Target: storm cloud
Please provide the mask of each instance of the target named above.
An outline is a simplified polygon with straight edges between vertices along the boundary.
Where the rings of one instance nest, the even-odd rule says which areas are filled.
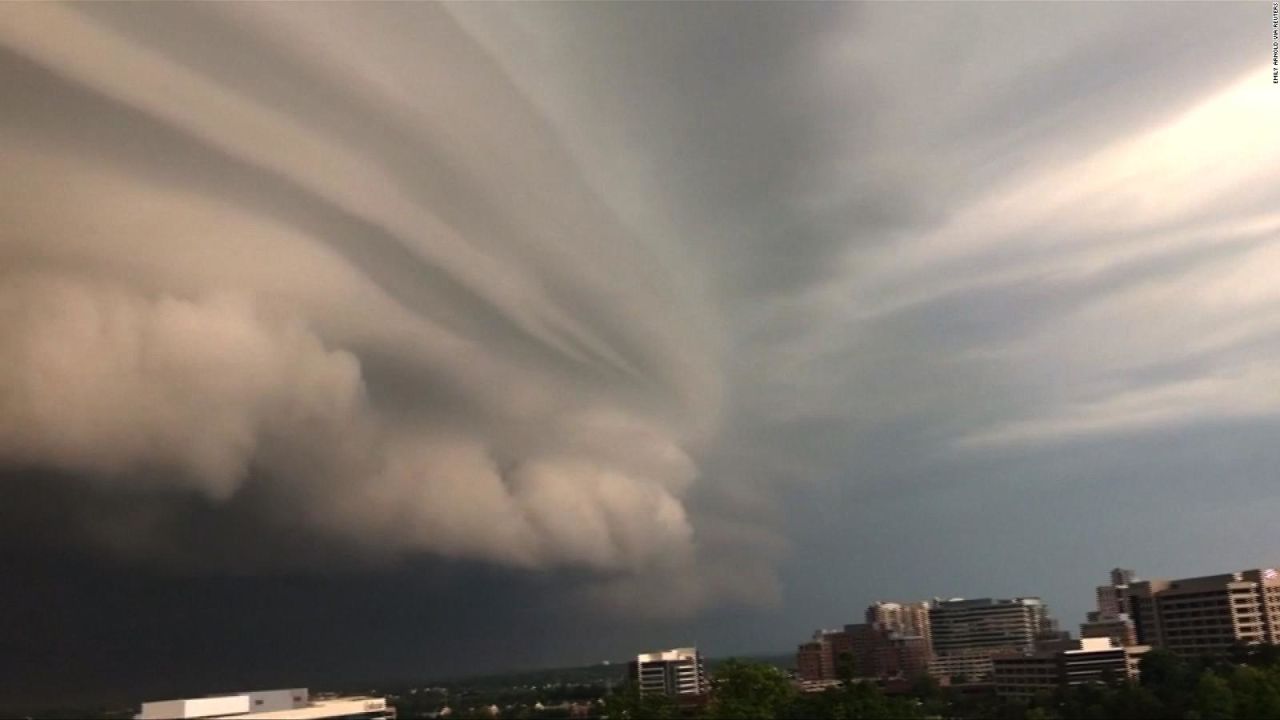
[[[697,472],[687,450],[715,425],[717,387],[714,353],[657,252],[638,241],[585,186],[532,107],[439,7],[283,9],[210,7],[142,13],[127,7],[27,6],[6,11],[6,87],[15,88],[5,119],[3,335],[0,452],[9,464],[77,474],[104,487],[194,496],[216,506],[254,488],[273,509],[259,516],[287,531],[342,536],[374,557],[418,551],[525,567],[573,566],[606,572],[637,572],[691,563],[694,534],[682,499]],[[378,46],[408,12],[423,36]],[[127,539],[131,549],[174,548],[160,537]],[[250,60],[273,70],[236,82]],[[198,23],[201,42],[181,41]]]
[[[696,628],[702,611],[747,605],[777,622],[766,638],[708,619],[723,648],[789,643],[812,625],[847,621],[874,596],[1042,593],[1072,618],[1083,611],[1092,572],[1176,556],[1214,559],[1204,547],[1144,545],[1131,534],[1184,500],[1200,503],[1186,522],[1208,529],[1239,510],[1241,537],[1267,526],[1256,499],[1275,495],[1265,438],[1280,411],[1280,284],[1278,166],[1280,95],[1269,79],[1262,5],[885,3],[141,4],[9,4],[0,11],[0,479],[7,533],[31,543],[67,543],[159,573],[325,573],[336,567],[410,568],[443,559],[518,577],[552,577],[587,608],[635,612]],[[1172,493],[1157,513],[1093,513],[1116,488],[1142,498],[1160,486]],[[1091,515],[1092,540],[1045,508],[1057,502]],[[1195,477],[1235,477],[1212,504],[1194,490]],[[1033,575],[1053,553],[1063,573]]]

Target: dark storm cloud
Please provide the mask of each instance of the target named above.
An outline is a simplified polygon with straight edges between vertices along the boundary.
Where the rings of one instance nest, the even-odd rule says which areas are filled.
[[[673,619],[722,602],[780,606],[772,634],[744,634],[721,615],[700,617],[701,638],[727,650],[789,645],[811,624],[844,621],[875,595],[1060,592],[1124,558],[1114,548],[1153,523],[1107,506],[1089,516],[1098,544],[1051,517],[1054,502],[1087,512],[1110,475],[1147,489],[1169,474],[1184,496],[1193,473],[1227,472],[1255,492],[1267,460],[1244,452],[1280,408],[1271,358],[1278,344],[1275,92],[1263,82],[1254,4],[796,4],[790,3],[166,5],[7,6],[0,15],[0,149],[7,170],[0,179],[0,448],[10,537],[193,571],[260,574],[373,567],[439,573],[438,606],[487,587],[486,612],[504,623],[567,627],[564,594]],[[620,654],[642,638],[679,640],[695,627],[635,620],[600,641]],[[1046,552],[1064,571],[1056,585],[1026,587]],[[1163,442],[1183,445],[1183,463],[1143,464]],[[960,553],[972,536],[996,525],[1001,543]],[[1155,545],[1135,543],[1136,561],[1158,561]],[[1090,460],[1073,476],[1069,461],[1084,446]],[[443,556],[468,570],[424,570]]]
[[[8,10],[6,74],[17,93],[6,123],[14,186],[6,196],[5,357],[4,455],[11,464],[83,474],[109,489],[196,492],[234,516],[246,498],[281,528],[346,538],[375,556],[411,548],[525,566],[584,565],[606,570],[662,566],[677,572],[692,559],[691,530],[679,497],[696,471],[679,445],[694,438],[715,408],[706,356],[674,322],[653,255],[638,251],[580,181],[535,114],[461,31],[435,6],[367,8],[332,46],[393,32],[403,20],[415,25],[430,49],[352,47],[343,69],[325,68],[326,58],[299,54],[351,9],[315,7],[296,16],[243,17],[246,8],[146,13],[115,5],[90,8],[26,7]],[[161,511],[129,545],[160,548],[175,540]],[[400,94],[383,84],[411,58],[435,68],[398,78]],[[268,81],[239,81],[246,61],[272,68]],[[197,25],[209,32],[204,42],[184,43]],[[288,26],[259,35],[280,19]]]

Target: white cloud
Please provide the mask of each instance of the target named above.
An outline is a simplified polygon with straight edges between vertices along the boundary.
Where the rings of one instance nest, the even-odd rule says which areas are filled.
[[[1075,403],[1055,410],[1045,417],[997,426],[960,438],[958,445],[970,449],[1059,442],[1117,435],[1210,420],[1229,420],[1280,414],[1280,371],[1266,366],[1251,366],[1226,374],[1158,385],[1133,391],[1118,393],[1096,401]]]

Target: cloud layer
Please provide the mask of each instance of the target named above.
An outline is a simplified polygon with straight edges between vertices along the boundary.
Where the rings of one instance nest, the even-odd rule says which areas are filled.
[[[91,545],[167,566],[293,567],[336,556],[377,563],[422,554],[562,575],[596,601],[671,615],[720,601],[782,602],[779,567],[812,549],[862,557],[836,533],[810,548],[813,517],[831,512],[842,532],[879,497],[906,498],[964,469],[1081,442],[1125,444],[1140,434],[1275,417],[1280,408],[1270,357],[1280,348],[1276,196],[1280,96],[1261,73],[1253,7],[1232,5],[855,4],[155,5],[9,5],[0,13],[0,158],[0,457],[8,494],[39,493],[40,470],[88,489],[77,521]],[[795,509],[807,492],[840,502]]]

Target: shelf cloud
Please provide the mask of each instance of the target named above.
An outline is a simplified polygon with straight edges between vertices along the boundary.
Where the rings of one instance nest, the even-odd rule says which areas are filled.
[[[664,266],[672,260],[625,226],[583,181],[538,112],[440,8],[314,8],[301,12],[227,7],[141,15],[125,7],[77,8],[47,5],[8,9],[3,32],[5,86],[16,90],[4,118],[4,271],[0,279],[0,459],[11,465],[70,473],[102,489],[174,499],[174,513],[193,499],[235,513],[237,495],[258,498],[254,523],[342,539],[371,559],[417,552],[531,568],[580,567],[605,574],[687,567],[694,559],[694,534],[683,498],[698,472],[687,448],[715,428],[717,406],[714,343]],[[163,523],[139,529],[157,535],[124,543],[145,556],[150,546],[199,564],[213,538],[175,549]],[[420,33],[380,48],[372,35],[392,32],[406,10]],[[206,42],[183,42],[198,26]],[[271,542],[256,553],[273,561]],[[264,71],[247,79],[245,62]],[[161,40],[153,21],[173,31]]]
[[[1082,442],[1122,445],[1135,435],[1277,416],[1276,374],[1264,360],[1280,350],[1276,194],[1280,94],[1264,79],[1249,6],[830,4],[28,4],[0,8],[0,497],[0,522],[15,524],[41,494],[59,497],[71,542],[142,566],[227,573],[384,566],[423,556],[562,578],[588,603],[673,618],[722,602],[771,607],[788,601],[780,577],[788,558],[805,555],[812,518],[829,511],[843,533],[875,498],[908,496],[961,468]]]

